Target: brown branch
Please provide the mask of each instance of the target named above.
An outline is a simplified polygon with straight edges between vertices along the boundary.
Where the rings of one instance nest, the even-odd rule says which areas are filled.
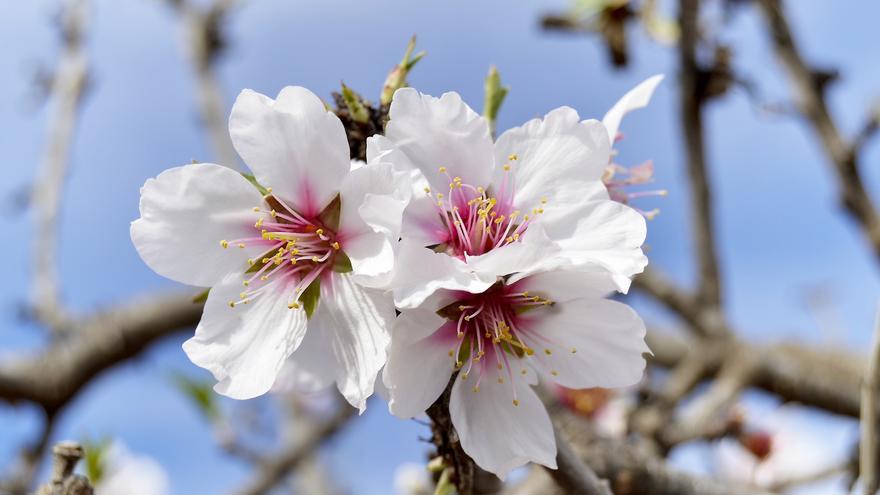
[[[547,469],[547,471],[559,487],[566,493],[574,493],[586,495],[613,495],[607,483],[599,478],[591,468],[583,463],[566,438],[561,435],[559,429],[554,426],[554,431],[557,448],[557,469]]]
[[[53,449],[53,468],[50,481],[38,490],[37,495],[93,495],[93,489],[88,480],[83,476],[74,474],[74,470],[79,461],[84,455],[83,447],[74,442],[62,442],[55,445]]]
[[[215,72],[215,64],[225,47],[225,40],[222,26],[236,2],[235,0],[217,0],[206,9],[189,0],[167,0],[182,19],[184,27],[186,49],[196,77],[196,92],[201,120],[208,131],[216,161],[226,166],[236,168],[239,162],[238,156],[232,145],[228,132],[226,103]]]
[[[276,485],[292,472],[303,462],[311,458],[315,451],[325,441],[340,431],[354,415],[355,409],[346,404],[342,404],[338,413],[326,422],[309,431],[308,435],[295,445],[292,446],[272,457],[259,467],[255,476],[250,482],[235,492],[238,495],[257,495],[269,492]]]
[[[64,43],[58,66],[52,79],[51,90],[55,103],[54,112],[49,122],[46,149],[33,186],[32,197],[36,220],[36,230],[34,238],[34,277],[30,308],[36,318],[54,331],[60,331],[66,328],[69,318],[60,303],[57,267],[57,250],[58,216],[78,112],[86,90],[88,75],[88,65],[84,45],[87,16],[87,4],[85,0],[71,0],[62,12],[60,20],[62,36]]]
[[[595,433],[589,423],[564,411],[556,409],[552,411],[557,422],[585,464],[591,467],[597,475],[609,481],[613,493],[617,495],[643,495],[647,494],[670,495],[737,495],[767,493],[759,490],[727,484],[677,471],[636,442],[605,438]],[[531,476],[523,483],[506,492],[512,495],[574,493],[557,490],[552,481],[544,470],[533,470]]]
[[[61,408],[86,384],[99,373],[142,352],[149,345],[159,339],[182,329],[194,326],[200,318],[202,306],[192,302],[191,297],[180,294],[170,294],[131,301],[113,309],[101,312],[74,326],[76,331],[66,338],[55,341],[37,356],[8,360],[0,365],[0,399],[9,402],[27,401],[39,404],[51,413]]]
[[[702,82],[704,73],[698,64],[696,58],[696,50],[699,43],[698,21],[699,17],[699,0],[679,0],[679,23],[681,35],[679,42],[681,126],[685,142],[691,199],[693,203],[692,214],[696,253],[699,266],[699,279],[697,287],[697,299],[703,310],[718,313],[720,322],[720,304],[721,296],[720,281],[713,228],[713,206],[711,198],[711,189],[707,175],[706,153],[704,147],[703,124],[703,105],[706,99]]]
[[[861,175],[857,145],[848,143],[840,131],[831,115],[825,98],[824,85],[827,80],[820,72],[810,67],[804,59],[791,31],[780,0],[760,0],[758,4],[766,20],[768,31],[776,54],[785,68],[796,93],[800,110],[819,139],[827,157],[832,164],[837,180],[838,194],[844,207],[860,225],[876,256],[880,257],[880,217],[871,198],[864,186]]]
[[[862,380],[861,393],[860,427],[861,433],[859,459],[859,471],[864,494],[873,494],[877,492],[880,484],[877,474],[878,451],[877,426],[878,417],[877,412],[878,388],[880,384],[880,310],[878,310],[873,336],[873,342],[867,368]]]
[[[696,296],[678,287],[661,274],[655,270],[648,268],[633,279],[633,287],[642,292],[652,297],[675,313],[695,332],[701,335],[712,336],[722,336],[732,333],[717,308],[704,306]]]

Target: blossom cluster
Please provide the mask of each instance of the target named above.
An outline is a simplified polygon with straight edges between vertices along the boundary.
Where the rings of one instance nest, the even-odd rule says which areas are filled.
[[[661,78],[654,77],[630,92],[601,121],[581,119],[575,110],[563,106],[492,138],[489,123],[452,92],[436,98],[405,87],[394,92],[384,133],[368,138],[366,163],[351,160],[344,126],[316,95],[301,87],[286,87],[274,99],[246,89],[236,99],[229,122],[231,141],[253,176],[214,164],[191,164],[167,170],[142,186],[139,218],[131,224],[131,237],[142,259],[157,273],[184,284],[210,288],[201,322],[183,347],[191,361],[214,374],[217,392],[239,400],[260,396],[281,384],[310,392],[335,385],[348,402],[362,411],[375,390],[386,398],[391,413],[404,418],[422,415],[450,386],[449,411],[463,448],[481,467],[502,477],[529,460],[555,469],[556,447],[550,418],[533,387],[541,380],[576,389],[629,386],[641,380],[645,364],[645,324],[630,307],[607,296],[628,290],[631,278],[648,263],[641,247],[647,234],[644,216],[620,200],[619,183],[608,180],[618,125],[625,112],[644,106]]]

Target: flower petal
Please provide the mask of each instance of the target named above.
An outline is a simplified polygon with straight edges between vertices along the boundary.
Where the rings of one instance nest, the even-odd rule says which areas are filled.
[[[647,264],[647,259],[640,248],[646,238],[646,223],[644,217],[629,207],[616,201],[586,201],[562,214],[541,218],[540,230],[562,250],[561,256],[579,265],[588,264],[598,264],[608,269],[614,274],[620,290],[624,292],[628,291],[631,276],[641,272]]]
[[[498,165],[509,164],[510,172],[500,166],[496,168],[493,182],[496,194],[502,194],[501,190],[509,191],[513,182],[515,207],[524,211],[540,208],[544,200],[551,205],[562,205],[582,201],[585,190],[590,182],[600,181],[611,155],[605,128],[597,121],[580,122],[577,112],[567,107],[560,107],[550,112],[542,119],[533,119],[520,127],[511,129],[501,135],[495,145],[495,160]],[[515,160],[509,160],[512,154],[517,156]]]
[[[453,387],[450,403],[450,415],[464,450],[480,467],[495,474],[503,480],[510,471],[531,461],[556,469],[556,445],[552,425],[545,407],[533,390],[524,380],[514,380],[512,385],[508,380],[501,384],[489,379],[475,394],[469,381],[458,379]],[[515,387],[518,405],[513,405]]]
[[[461,260],[443,253],[437,253],[417,243],[405,239],[399,243],[398,256],[396,263],[401,269],[395,271],[393,283],[395,304],[401,308],[413,308],[419,306],[438,289],[463,290],[473,293],[480,293],[497,281],[494,275],[485,275],[474,272]]]
[[[193,337],[183,344],[183,349],[193,363],[210,371],[219,382],[214,388],[219,393],[235,399],[248,399],[267,393],[287,359],[299,345],[306,332],[307,323],[305,311],[288,309],[282,281],[270,286],[250,303],[229,308],[229,302],[239,299],[238,293],[241,289],[242,274],[230,274],[210,291],[203,315]]]
[[[551,300],[555,303],[561,303],[582,298],[602,298],[618,290],[612,273],[602,267],[593,265],[580,267],[576,269],[557,269],[532,273],[528,272],[520,272],[510,277],[507,281],[507,285],[514,286],[516,290],[527,291]]]
[[[629,306],[615,301],[603,299],[577,299],[555,305],[550,312],[523,318],[523,325],[547,341],[535,343],[547,348],[552,354],[539,354],[538,366],[549,378],[566,387],[575,388],[603,387],[610,388],[630,386],[641,380],[645,364],[643,353],[651,352],[645,342],[645,325],[639,316]],[[552,375],[551,371],[556,371],[558,375]]]
[[[404,211],[401,234],[403,238],[423,246],[427,246],[439,244],[447,240],[449,230],[443,222],[434,199],[421,195],[413,198]]]
[[[263,204],[262,197],[255,187],[237,172],[214,164],[195,164],[170,169],[163,172],[156,178],[147,180],[141,191],[140,218],[131,223],[130,235],[136,249],[146,264],[160,275],[185,284],[207,287],[219,282],[232,271],[246,271],[249,254],[259,253],[263,249],[256,246],[222,248],[219,242],[258,235],[253,226],[259,215],[251,209]]]
[[[445,93],[439,98],[422,94],[411,88],[402,88],[395,92],[390,109],[390,119],[385,130],[385,136],[408,157],[412,164],[423,173],[432,188],[439,192],[448,190],[451,177],[461,177],[464,182],[474,185],[487,185],[491,179],[494,166],[492,141],[486,120],[475,112],[454,92]],[[439,167],[446,167],[446,173],[439,172]]]
[[[395,171],[403,173],[407,175],[410,182],[412,192],[415,197],[420,197],[424,192],[425,187],[429,186],[427,181],[419,169],[415,167],[409,157],[390,140],[385,135],[375,134],[367,139],[367,145],[366,156],[368,164],[377,162],[388,163],[393,167]]]
[[[366,406],[366,399],[373,393],[376,377],[386,361],[386,349],[389,342],[389,330],[395,316],[394,308],[390,295],[383,291],[361,287],[354,282],[351,275],[334,273],[327,283],[322,284],[321,299],[318,310],[313,317],[327,334],[331,349],[337,363],[336,380],[338,389],[349,402],[363,412]]]
[[[393,328],[388,360],[383,372],[383,380],[389,392],[389,409],[392,414],[404,418],[411,418],[422,414],[442,393],[449,381],[453,368],[448,352],[454,343],[446,342],[436,331],[447,322],[432,311],[420,308],[403,312],[396,320]]]
[[[307,89],[300,87],[284,87],[275,100],[250,90],[243,90],[234,103],[229,123],[230,135],[234,146],[262,185],[273,188],[273,192],[299,212],[308,216],[317,215],[337,194],[339,186],[351,167],[347,137],[340,121],[333,113],[327,111],[321,100]]]
[[[394,263],[394,253],[393,246],[399,240],[403,211],[407,204],[410,194],[408,178],[405,174],[395,171],[388,163],[374,163],[354,170],[347,176],[341,187],[341,206],[339,235],[343,250],[350,260],[358,282],[375,286],[385,285],[390,279]]]
[[[650,77],[625,94],[605,115],[601,121],[607,130],[610,144],[613,144],[616,138],[622,118],[629,112],[647,106],[655,89],[665,76],[661,74]]]
[[[335,382],[337,364],[332,352],[327,335],[330,330],[322,328],[320,319],[313,318],[309,323],[309,328],[299,346],[288,359],[280,373],[274,385],[273,390],[282,391],[295,391],[307,393],[313,393],[325,389]]]

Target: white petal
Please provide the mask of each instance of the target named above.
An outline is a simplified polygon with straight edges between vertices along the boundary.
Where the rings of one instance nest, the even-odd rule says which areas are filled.
[[[287,309],[289,291],[280,286],[270,287],[248,304],[241,304],[233,308],[229,307],[229,302],[240,298],[242,274],[231,274],[210,291],[203,315],[193,337],[184,343],[183,348],[193,363],[210,371],[219,382],[214,388],[219,393],[235,399],[249,399],[266,393],[272,386],[279,372],[288,358],[299,345],[305,335],[307,323],[304,311]]]
[[[424,189],[429,186],[427,181],[419,169],[413,165],[409,157],[390,140],[384,135],[377,134],[367,138],[367,150],[366,152],[367,162],[372,163],[379,162],[388,163],[393,167],[395,171],[403,173],[407,175],[410,182],[412,193],[414,197],[419,197],[424,194]]]
[[[576,111],[567,107],[560,107],[550,112],[542,119],[534,119],[517,128],[510,129],[500,136],[495,146],[495,159],[498,165],[510,163],[510,172],[505,172],[502,166],[496,168],[493,181],[495,193],[499,194],[506,175],[510,176],[507,181],[513,180],[515,189],[514,204],[517,208],[526,212],[542,206],[542,200],[546,200],[548,205],[563,205],[582,200],[590,182],[599,182],[609,161],[610,147],[608,143],[605,128],[597,121],[580,122]],[[516,155],[516,160],[507,160],[511,155]],[[511,188],[507,185],[505,191]]]
[[[455,92],[445,93],[439,98],[421,94],[411,88],[403,88],[395,92],[390,109],[390,119],[385,130],[385,136],[408,157],[414,167],[420,170],[436,192],[443,192],[449,189],[450,177],[461,177],[463,182],[476,186],[489,184],[494,167],[493,147],[487,121],[475,112]],[[447,173],[438,172],[440,167],[446,167]]]
[[[486,276],[473,272],[463,261],[443,253],[436,253],[425,247],[404,239],[399,245],[398,256],[396,263],[400,269],[396,270],[393,282],[395,304],[401,308],[413,308],[419,306],[438,289],[461,290],[479,294],[497,281],[494,276]]]
[[[515,286],[517,290],[527,291],[559,303],[584,298],[602,298],[616,291],[617,287],[612,274],[606,269],[596,266],[585,266],[575,269],[570,268],[549,270],[531,273],[527,272],[520,272],[510,277],[507,281],[507,285]]]
[[[420,415],[440,396],[447,385],[453,370],[452,359],[447,353],[455,343],[443,338],[436,330],[448,322],[429,310],[418,308],[401,313],[394,325],[387,363],[383,372],[383,380],[389,392],[389,411],[399,417],[408,418]]]
[[[273,390],[280,391],[295,391],[307,393],[313,393],[325,389],[335,382],[337,365],[328,338],[329,329],[322,328],[319,320],[313,317],[309,324],[309,328],[301,343],[294,353],[288,359],[280,373],[274,385]]]
[[[390,278],[394,263],[394,253],[393,246],[399,240],[403,211],[409,200],[410,193],[407,175],[395,171],[388,163],[372,163],[352,171],[343,182],[340,193],[341,203],[339,237],[344,252],[350,259],[354,273],[360,283],[376,286],[386,285]]]
[[[233,246],[223,250],[219,242],[259,235],[253,225],[260,215],[251,209],[264,203],[256,188],[237,172],[215,164],[194,164],[170,169],[163,172],[156,178],[147,180],[141,191],[140,218],[132,222],[130,229],[131,238],[140,256],[149,267],[161,275],[185,284],[207,287],[219,282],[232,271],[246,271],[248,255],[261,252],[263,248],[247,246],[244,250]]]
[[[412,199],[404,211],[402,227],[402,237],[416,243],[426,246],[439,244],[445,241],[448,235],[448,229],[441,218],[434,200],[423,194]]]
[[[628,290],[631,276],[641,272],[648,262],[641,249],[646,235],[646,225],[644,217],[630,207],[617,202],[609,201],[589,201],[569,210],[566,214],[541,219],[540,226],[544,233],[562,249],[562,255],[576,264],[598,264],[608,269],[614,274],[620,290],[624,292]]]
[[[616,138],[623,116],[629,112],[647,106],[655,89],[663,79],[664,75],[656,75],[647,79],[625,94],[605,115],[601,121],[607,130],[609,142],[613,144]]]
[[[554,246],[546,244],[515,242],[491,250],[484,254],[477,256],[467,256],[467,267],[489,280],[497,277],[506,276],[518,272],[528,272],[558,251]]]
[[[551,379],[566,387],[577,388],[606,387],[610,388],[631,386],[641,380],[645,364],[643,353],[650,353],[645,341],[645,325],[639,316],[629,306],[615,301],[603,299],[577,299],[555,305],[547,312],[534,311],[532,316],[524,315],[522,325],[545,338],[553,344],[533,340],[530,345],[545,347],[551,350],[552,355],[546,355],[536,349],[539,366]],[[551,375],[550,371],[557,371],[558,375]]]
[[[321,100],[307,89],[300,87],[284,87],[275,100],[250,90],[243,90],[234,103],[229,123],[230,135],[235,148],[263,186],[269,187],[290,206],[308,216],[315,216],[336,196],[341,182],[351,168],[347,138],[342,124],[334,114],[327,111]]]
[[[552,424],[545,407],[530,386],[523,380],[515,380],[517,405],[513,405],[514,389],[510,382],[498,383],[493,380],[484,380],[477,392],[473,392],[473,377],[466,381],[458,379],[453,387],[450,403],[450,414],[464,451],[482,468],[495,474],[503,480],[510,471],[531,461],[556,469],[556,447]]]
[[[321,321],[320,326],[327,334],[334,357],[338,364],[336,375],[337,386],[344,397],[362,412],[366,406],[366,399],[373,393],[376,377],[386,361],[386,349],[389,342],[390,327],[396,316],[390,295],[382,291],[360,287],[352,279],[351,274],[334,274],[327,283],[322,284],[320,305],[313,318]]]

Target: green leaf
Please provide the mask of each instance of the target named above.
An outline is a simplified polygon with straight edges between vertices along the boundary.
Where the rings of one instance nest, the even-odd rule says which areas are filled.
[[[317,308],[320,296],[320,279],[316,278],[303,292],[299,299],[300,304],[302,304],[308,318],[310,319]]]
[[[85,473],[89,480],[93,485],[97,485],[103,480],[106,473],[107,465],[107,458],[112,442],[111,438],[105,437],[98,441],[94,441],[87,439],[82,442],[85,455],[84,459]]]
[[[214,421],[220,417],[220,411],[216,401],[217,396],[213,390],[210,382],[203,380],[194,379],[182,374],[174,374],[173,380],[178,389],[186,395],[191,401],[209,420]]]
[[[265,196],[265,195],[269,194],[269,191],[259,183],[256,179],[254,175],[245,173],[242,173],[243,178],[244,177],[256,187],[261,194]]]

